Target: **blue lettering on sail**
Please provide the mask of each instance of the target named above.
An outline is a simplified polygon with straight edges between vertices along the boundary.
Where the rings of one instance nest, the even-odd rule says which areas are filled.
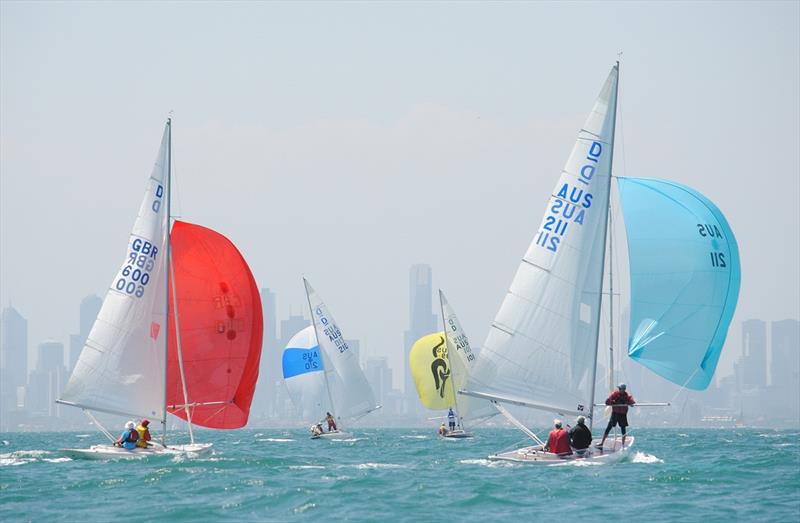
[[[329,320],[322,311],[321,307],[317,307],[315,312],[319,319],[319,323],[324,326],[323,333],[330,340],[340,353],[344,353],[350,348],[342,336],[341,332],[336,324]]]
[[[284,351],[282,360],[283,374],[285,379],[295,376],[312,372],[315,372],[324,370],[323,363],[319,351],[319,345],[310,349],[292,348],[288,348]]]
[[[544,219],[543,224],[536,237],[535,243],[541,247],[556,253],[561,240],[566,234],[571,223],[580,225],[584,224],[586,210],[590,208],[592,204],[593,195],[583,188],[564,182],[553,197],[554,199]],[[590,146],[584,164],[578,172],[578,182],[588,186],[596,173],[597,166],[603,153],[603,145],[595,140]]]
[[[129,254],[112,285],[112,289],[136,298],[142,298],[151,279],[151,274],[154,268],[159,252],[159,248],[148,241],[131,235]]]

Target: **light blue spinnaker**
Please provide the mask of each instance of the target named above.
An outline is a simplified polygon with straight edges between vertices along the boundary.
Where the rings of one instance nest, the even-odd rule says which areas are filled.
[[[319,353],[319,347],[318,345],[310,349],[292,348],[286,348],[283,354],[282,364],[284,379],[311,372],[318,372],[324,370],[322,360]]]
[[[631,287],[631,310],[628,349],[630,357],[670,381],[695,390],[707,388],[713,376],[736,305],[740,284],[740,266],[738,248],[734,235],[722,213],[710,200],[691,188],[671,181],[619,177],[618,182],[628,241]]]

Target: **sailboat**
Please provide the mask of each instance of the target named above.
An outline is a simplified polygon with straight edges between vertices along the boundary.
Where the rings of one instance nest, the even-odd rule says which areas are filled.
[[[57,402],[83,409],[101,431],[113,442],[115,438],[91,413],[102,412],[137,419],[159,420],[162,427],[160,443],[152,442],[150,447],[129,450],[106,444],[84,449],[62,449],[67,456],[94,459],[127,458],[168,453],[198,453],[210,451],[212,443],[195,443],[192,425],[221,429],[240,428],[246,424],[258,374],[262,336],[262,310],[257,286],[245,259],[227,238],[208,228],[172,219],[170,206],[171,192],[171,120],[167,120],[156,162],[147,184],[143,201],[128,241],[125,257],[111,285],[65,389]],[[176,444],[167,441],[167,412],[188,421],[190,444]]]
[[[472,399],[463,397],[459,401],[457,390],[464,386],[468,372],[475,359],[475,355],[456,315],[446,298],[443,292],[439,290],[440,303],[444,330],[421,337],[413,345],[409,354],[409,365],[419,398],[425,407],[432,410],[453,409],[457,428],[440,433],[441,437],[458,439],[469,438],[474,436],[464,428],[459,403],[467,402]]]
[[[294,335],[287,344],[282,356],[283,377],[290,397],[304,419],[319,420],[311,426],[311,439],[340,439],[353,437],[347,432],[342,428],[343,419],[349,421],[358,419],[380,407],[375,401],[373,392],[359,363],[357,354],[352,351],[333,316],[308,281],[304,278],[304,285],[313,324]],[[336,430],[324,431],[324,417],[329,412],[336,422]]]
[[[597,416],[595,398],[599,336],[607,240],[612,254],[610,230],[610,200],[619,70],[619,62],[611,70],[548,201],[542,222],[525,254],[461,393],[488,401],[537,444],[492,455],[490,459],[535,463],[550,463],[566,459],[544,451],[544,443],[505,407],[510,404],[563,415],[585,416],[590,426]],[[661,376],[687,389],[702,390],[708,386],[715,370],[738,298],[740,275],[738,248],[732,231],[719,209],[706,197],[684,185],[664,180],[616,177],[626,230],[630,273],[630,332],[627,349],[629,357]],[[606,462],[621,458],[635,442],[630,435],[625,443],[616,437],[610,438],[602,449],[593,448],[579,459]],[[611,349],[609,368],[613,370],[613,263],[609,263],[608,284]]]

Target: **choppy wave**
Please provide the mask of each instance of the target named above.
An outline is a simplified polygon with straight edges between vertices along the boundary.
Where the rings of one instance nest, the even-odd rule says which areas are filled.
[[[479,428],[474,439],[441,444],[438,437],[409,429],[354,430],[357,443],[335,444],[308,441],[306,429],[246,430],[210,432],[199,439],[214,441],[213,454],[194,456],[183,454],[139,460],[97,461],[65,458],[50,447],[65,434],[14,433],[0,455],[0,521],[59,520],[115,521],[123,513],[127,523],[194,520],[313,523],[350,517],[356,521],[425,521],[434,514],[453,521],[540,519],[558,509],[575,509],[597,521],[632,521],[644,516],[656,523],[686,520],[716,522],[769,520],[795,521],[800,510],[797,488],[800,483],[798,430],[774,432],[762,429],[708,430],[637,429],[635,447],[618,462],[596,467],[585,461],[566,461],[549,466],[489,460],[486,456],[519,443],[519,432],[513,429]],[[609,488],[624,485],[624,503],[609,502]]]
[[[637,451],[628,459],[632,463],[664,463],[663,460],[653,455],[648,454],[643,452]]]

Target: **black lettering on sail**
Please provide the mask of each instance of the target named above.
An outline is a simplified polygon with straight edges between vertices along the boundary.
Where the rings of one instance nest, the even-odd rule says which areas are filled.
[[[445,393],[445,385],[446,381],[450,375],[450,370],[448,366],[446,358],[447,354],[447,346],[446,348],[444,337],[440,337],[440,342],[432,348],[432,353],[434,360],[431,365],[431,369],[434,379],[435,386],[441,398],[443,398]]]

